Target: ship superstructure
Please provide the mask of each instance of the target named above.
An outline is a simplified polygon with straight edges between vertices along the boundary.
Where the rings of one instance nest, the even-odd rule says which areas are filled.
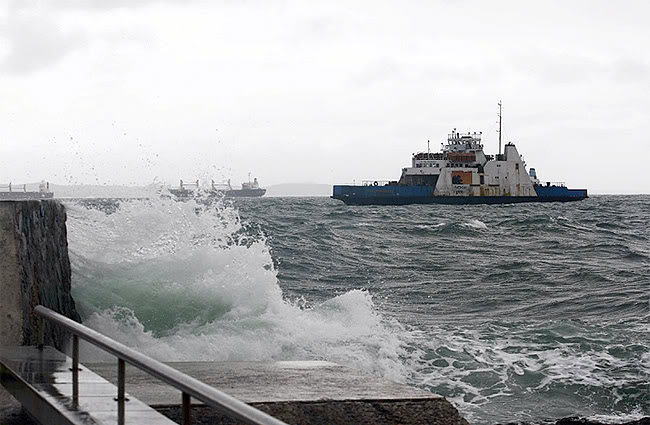
[[[232,189],[232,187],[226,192],[226,196],[233,197],[261,197],[266,193],[266,189],[260,188],[259,183],[257,178],[254,178],[252,182],[250,178],[251,174],[249,172],[248,176],[250,181],[241,183],[241,189]],[[230,186],[230,179],[227,184]]]
[[[350,204],[397,204],[420,203],[501,203],[581,200],[587,197],[587,191],[583,189],[569,189],[561,183],[540,182],[533,167],[530,172],[526,172],[526,164],[513,143],[507,143],[501,153],[501,106],[499,102],[499,153],[495,155],[485,155],[480,132],[460,133],[455,128],[447,135],[447,142],[443,147],[441,152],[433,153],[429,150],[413,154],[410,167],[403,168],[399,181],[368,181],[361,185],[335,185],[332,197]]]
[[[535,196],[536,192],[532,181],[526,171],[525,164],[513,143],[505,144],[504,153],[493,156],[485,154],[481,142],[481,133],[461,133],[454,130],[447,136],[447,143],[440,153],[421,152],[413,155],[411,167],[403,168],[401,177],[396,184],[400,186],[429,186],[434,188],[433,195],[438,196]]]

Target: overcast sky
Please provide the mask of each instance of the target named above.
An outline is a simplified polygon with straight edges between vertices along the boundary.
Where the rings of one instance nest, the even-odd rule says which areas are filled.
[[[56,183],[142,184],[202,178],[245,180],[249,171],[264,185],[291,182],[342,183],[363,179],[397,179],[414,151],[425,150],[427,139],[437,151],[451,129],[483,132],[487,153],[497,151],[496,116],[498,100],[504,102],[504,139],[512,140],[542,180],[565,181],[570,187],[587,188],[593,193],[650,193],[650,1],[331,1],[253,1],[91,0],[23,1],[0,5],[0,183],[46,180]]]

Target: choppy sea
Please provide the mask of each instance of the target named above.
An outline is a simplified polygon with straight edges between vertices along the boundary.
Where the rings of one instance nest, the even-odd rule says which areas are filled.
[[[209,206],[163,199],[122,202],[116,210],[67,203],[69,244],[73,272],[73,294],[87,325],[160,360],[327,360],[443,395],[473,424],[492,424],[517,421],[537,422],[579,415],[614,423],[650,415],[650,196],[594,196],[582,202],[485,206],[414,205],[410,206],[349,206],[327,198],[260,198],[222,202]],[[101,354],[84,348],[85,360],[100,360]]]

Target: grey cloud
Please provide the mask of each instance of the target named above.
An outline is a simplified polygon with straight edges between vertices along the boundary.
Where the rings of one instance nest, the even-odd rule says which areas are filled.
[[[367,64],[351,78],[354,85],[367,86],[383,82],[387,80],[399,79],[403,74],[403,67],[401,64],[394,60],[386,58],[382,58],[373,61]]]
[[[419,75],[419,78],[424,81],[452,82],[465,83],[478,83],[485,80],[489,80],[493,83],[501,79],[503,74],[502,65],[495,63],[487,63],[489,62],[478,63],[471,61],[458,61],[454,62],[440,61],[434,65],[425,67]]]
[[[603,76],[608,72],[608,68],[605,64],[593,59],[576,55],[571,55],[564,53],[554,53],[543,51],[532,51],[514,57],[511,62],[514,64],[514,68],[546,84],[553,85],[570,85],[584,83]]]
[[[608,61],[598,60],[578,55],[558,54],[538,51],[516,56],[510,61],[516,70],[551,86],[574,86],[591,82],[598,80],[622,83],[636,83],[650,80],[650,64],[641,60],[626,58],[612,58]]]
[[[31,73],[56,63],[72,51],[83,45],[85,41],[85,37],[79,34],[66,33],[59,27],[47,19],[35,17],[13,17],[8,24],[0,29],[0,35],[8,41],[9,52],[0,62],[0,68],[6,72],[18,74]]]
[[[344,31],[343,24],[340,19],[332,16],[317,16],[298,21],[293,36],[300,41],[316,39],[329,39],[335,37],[340,37]]]
[[[46,2],[45,5],[59,10],[63,9],[84,10],[108,10],[124,8],[135,8],[145,6],[154,3],[187,4],[192,0],[60,0],[49,5]],[[15,0],[10,4],[11,9],[16,10],[20,10],[31,9],[42,5],[42,3],[32,0],[22,1],[24,0]]]
[[[632,83],[637,83],[643,81],[650,82],[650,64],[634,59],[627,59],[623,60],[620,60],[615,63],[612,68],[612,79],[619,82]]]
[[[388,58],[373,60],[364,66],[352,79],[352,83],[356,85],[371,85],[389,80],[394,81],[400,80],[412,84],[421,84],[425,86],[434,82],[438,84],[458,83],[459,84],[476,83],[486,80],[497,81],[501,78],[498,64],[479,65],[471,62],[454,64],[441,61],[435,64],[423,66],[415,63],[404,63]]]

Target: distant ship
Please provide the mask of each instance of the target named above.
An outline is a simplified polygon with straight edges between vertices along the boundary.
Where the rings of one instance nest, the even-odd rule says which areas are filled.
[[[225,184],[217,184],[212,180],[210,186],[203,191],[198,180],[192,183],[186,183],[180,180],[180,187],[169,189],[169,192],[179,200],[186,200],[203,197],[213,198],[230,197],[261,197],[266,193],[266,189],[260,188],[257,178],[250,182],[250,172],[249,175],[249,182],[243,182],[240,189],[233,189],[230,180]]]
[[[454,128],[447,138],[447,143],[439,153],[423,152],[413,154],[411,167],[403,168],[399,181],[366,181],[361,185],[334,185],[332,198],[340,200],[347,204],[356,205],[397,205],[421,203],[456,204],[498,204],[528,202],[561,202],[582,200],[588,197],[586,189],[569,189],[562,183],[540,182],[534,168],[527,172],[525,163],[512,142],[507,144],[501,154],[501,102],[499,102],[499,153],[493,156],[484,154],[480,133],[459,133]]]
[[[19,185],[13,185],[11,182],[6,185],[0,185],[0,201],[15,200],[30,200],[49,199],[53,198],[54,194],[50,189],[49,183],[41,182],[38,191],[27,191],[27,184]]]
[[[261,197],[266,193],[266,189],[260,188],[258,181],[256,177],[251,183],[250,178],[250,173],[249,175],[249,182],[244,182],[241,189],[233,189],[230,184],[230,178],[228,181],[228,189],[225,193],[225,197]]]

